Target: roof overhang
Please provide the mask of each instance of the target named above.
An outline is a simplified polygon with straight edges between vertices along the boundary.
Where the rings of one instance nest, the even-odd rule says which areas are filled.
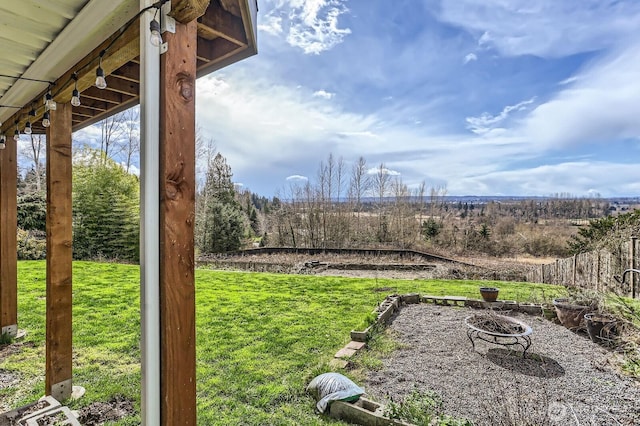
[[[8,135],[13,133],[17,124],[21,132],[27,120],[31,121],[34,133],[44,133],[40,120],[45,111],[43,100],[51,81],[54,98],[57,102],[69,102],[75,85],[74,73],[83,104],[73,109],[73,131],[81,129],[138,103],[140,75],[139,64],[139,25],[135,21],[139,11],[139,1],[134,0],[3,0],[0,4],[0,14],[5,22],[0,33],[0,74],[7,77],[0,77],[0,119],[2,132]],[[204,14],[198,18],[197,76],[201,77],[230,64],[257,53],[256,26],[257,0],[197,0],[207,5]],[[108,80],[108,87],[102,91],[94,86],[99,54],[109,46],[102,59],[102,65]],[[186,2],[182,0],[170,0],[173,6]],[[35,110],[37,116],[29,117],[30,110]]]

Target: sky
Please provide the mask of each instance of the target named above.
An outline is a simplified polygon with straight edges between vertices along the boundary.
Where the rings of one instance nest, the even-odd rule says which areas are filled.
[[[258,55],[197,80],[196,117],[201,136],[211,141],[232,167],[235,182],[255,193],[269,197],[308,180],[316,182],[318,167],[330,154],[343,160],[347,170],[362,156],[372,170],[381,166],[412,189],[424,182],[429,187],[444,187],[448,195],[497,195],[544,196],[562,193],[578,196],[638,196],[640,192],[640,1],[634,0],[330,0],[258,0]]]

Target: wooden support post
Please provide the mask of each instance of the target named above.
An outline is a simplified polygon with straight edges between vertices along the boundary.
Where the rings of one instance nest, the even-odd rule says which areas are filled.
[[[181,425],[196,425],[195,330],[194,227],[195,205],[195,90],[196,68],[197,22],[192,21],[186,24],[176,23],[176,34],[164,33],[169,50],[161,56],[160,91],[160,329],[161,338],[161,424],[166,426]]]
[[[572,285],[575,287],[577,284],[576,280],[577,276],[577,254],[575,254],[573,255],[572,268]]]
[[[72,106],[68,103],[58,104],[57,110],[50,113],[51,125],[47,130],[46,184],[47,190],[46,244],[47,252],[46,275],[46,366],[45,393],[61,401],[68,398],[72,391],[72,186],[72,162],[71,158],[72,132]]]
[[[17,225],[17,163],[16,159],[17,149],[17,144],[12,138],[8,136],[5,149],[0,152],[0,333],[15,337],[18,331],[17,326],[17,237],[16,233]]]

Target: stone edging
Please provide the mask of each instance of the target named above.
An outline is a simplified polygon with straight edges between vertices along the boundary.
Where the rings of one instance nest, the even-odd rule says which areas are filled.
[[[509,310],[534,315],[545,315],[545,308],[542,304],[520,303],[515,301],[499,300],[495,302],[486,302],[482,300],[456,296],[443,296],[421,295],[417,293],[410,293],[402,295],[388,295],[384,300],[373,312],[376,316],[376,321],[363,331],[350,331],[351,341],[336,353],[330,363],[332,369],[343,369],[349,367],[349,359],[359,351],[366,347],[366,343],[375,327],[384,325],[396,311],[400,309],[403,304],[432,303],[445,306],[465,306],[478,309]]]

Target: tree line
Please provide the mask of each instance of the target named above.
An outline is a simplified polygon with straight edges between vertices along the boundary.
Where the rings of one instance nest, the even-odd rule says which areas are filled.
[[[199,136],[196,145],[199,162],[196,197],[195,238],[197,254],[221,253],[254,246],[329,248],[354,248],[377,247],[424,249],[458,254],[481,253],[497,256],[516,256],[522,254],[563,256],[575,249],[576,241],[571,239],[576,232],[571,221],[606,217],[608,203],[598,198],[580,198],[565,194],[556,194],[547,198],[512,201],[448,201],[446,186],[428,186],[425,181],[409,186],[383,162],[371,166],[363,156],[350,163],[330,153],[321,161],[313,178],[281,188],[274,197],[268,198],[234,186],[231,167],[222,153],[217,151],[213,142]],[[139,155],[136,111],[129,110],[100,123],[101,139],[99,148],[77,147],[73,156],[73,229],[74,259],[110,259],[132,262],[139,261],[139,179],[131,173]],[[19,258],[44,259],[45,241],[46,196],[44,192],[44,145],[42,136],[32,135],[21,154],[33,164],[26,173],[20,173],[18,193]]]

